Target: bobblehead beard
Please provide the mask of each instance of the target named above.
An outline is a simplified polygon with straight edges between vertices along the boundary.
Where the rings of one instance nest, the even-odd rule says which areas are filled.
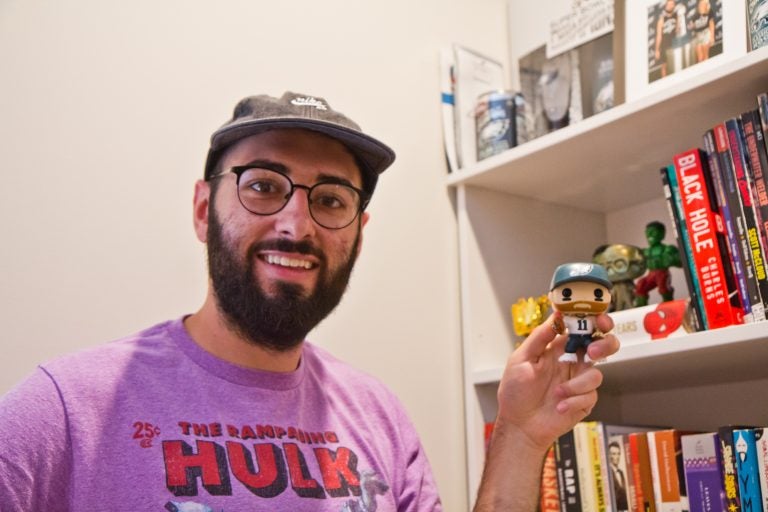
[[[360,224],[349,257],[336,269],[329,269],[327,260],[321,251],[308,242],[295,242],[283,239],[270,240],[255,243],[249,247],[244,261],[224,239],[222,227],[211,203],[209,213],[208,240],[208,261],[209,273],[219,309],[228,326],[250,343],[279,352],[286,351],[300,345],[308,333],[338,305],[346,289],[356,258],[360,237]],[[302,286],[290,283],[278,282],[274,296],[267,295],[254,275],[255,261],[259,252],[266,249],[311,254],[318,258],[321,264],[315,289],[306,297]]]

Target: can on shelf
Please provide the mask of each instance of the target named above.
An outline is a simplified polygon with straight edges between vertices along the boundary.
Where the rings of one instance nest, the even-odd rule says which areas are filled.
[[[478,161],[513,147],[517,144],[517,105],[520,94],[513,91],[495,90],[483,94],[478,98],[475,109],[476,137],[476,152]]]

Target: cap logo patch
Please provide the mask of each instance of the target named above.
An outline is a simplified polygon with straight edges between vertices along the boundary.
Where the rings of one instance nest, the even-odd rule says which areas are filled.
[[[580,276],[590,274],[593,268],[593,264],[581,264],[579,265],[574,265],[571,270],[570,273],[571,276]]]
[[[291,104],[298,106],[310,106],[314,107],[319,110],[328,110],[327,106],[321,101],[313,97],[297,97],[291,100]]]

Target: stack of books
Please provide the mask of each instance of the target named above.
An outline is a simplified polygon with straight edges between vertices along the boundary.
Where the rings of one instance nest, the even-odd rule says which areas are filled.
[[[661,176],[684,265],[684,270],[698,330],[712,329],[737,324],[765,321],[768,304],[768,275],[765,270],[768,247],[768,149],[765,136],[768,131],[768,94],[758,95],[755,108],[707,129],[702,138],[703,149],[695,148],[674,156],[672,164],[661,169]]]

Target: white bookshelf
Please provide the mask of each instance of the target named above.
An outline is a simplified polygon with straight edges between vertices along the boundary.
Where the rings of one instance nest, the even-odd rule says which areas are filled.
[[[615,108],[515,148],[447,176],[447,187],[456,189],[459,238],[469,497],[473,502],[484,460],[483,425],[496,415],[496,386],[515,339],[508,307],[520,298],[544,294],[555,266],[563,262],[588,260],[596,246],[607,242],[644,245],[643,228],[651,219],[670,223],[662,196],[659,168],[670,163],[673,155],[699,145],[705,130],[754,106],[757,93],[768,91],[768,47],[724,63],[710,73]],[[600,366],[605,377],[593,418],[614,422],[641,423],[707,430],[728,423],[768,423],[768,322],[703,332],[664,341],[627,347]],[[679,297],[685,294],[681,272],[676,278]],[[672,229],[668,229],[667,243],[672,243]]]

